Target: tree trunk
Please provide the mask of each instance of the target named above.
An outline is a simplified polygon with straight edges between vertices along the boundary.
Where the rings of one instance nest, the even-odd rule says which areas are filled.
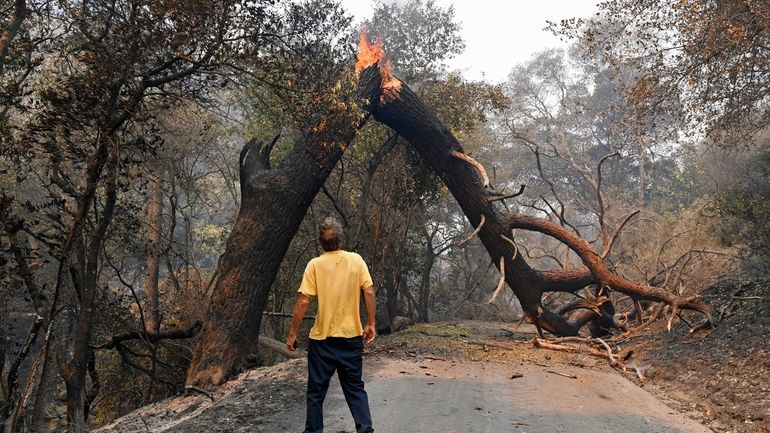
[[[421,272],[421,278],[418,297],[419,306],[418,315],[418,321],[427,323],[429,320],[429,314],[430,282],[430,275],[435,259],[432,242],[429,241],[426,246],[425,255]]]
[[[319,125],[312,128],[295,142],[293,148],[277,167],[270,169],[269,156],[272,144],[264,146],[253,140],[243,147],[240,158],[241,200],[240,210],[221,261],[220,271],[186,377],[186,385],[219,384],[243,368],[248,355],[256,352],[262,313],[281,262],[313,199],[352,140],[360,122],[360,115],[351,112],[327,110]]]
[[[145,304],[143,310],[145,331],[149,334],[157,334],[160,328],[159,299],[158,290],[161,243],[163,197],[159,179],[153,175],[151,182],[151,191],[150,200],[147,212],[147,250],[146,271],[144,281]]]
[[[73,263],[78,267],[72,266],[73,283],[76,290],[77,311],[75,320],[69,319],[70,323],[74,322],[74,330],[65,341],[57,359],[61,375],[65,382],[67,393],[67,432],[72,433],[86,432],[85,420],[88,410],[86,406],[86,376],[91,352],[90,341],[94,321],[98,288],[98,271],[100,267],[101,251],[106,233],[114,215],[114,208],[117,197],[117,155],[111,152],[106,163],[107,169],[107,179],[105,203],[101,211],[99,221],[87,235],[82,230],[75,234],[74,240]],[[89,176],[89,180],[97,177]]]

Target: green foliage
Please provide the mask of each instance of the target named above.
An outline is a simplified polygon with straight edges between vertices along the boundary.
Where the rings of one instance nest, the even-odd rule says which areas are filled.
[[[744,243],[753,254],[753,265],[766,272],[770,263],[770,205],[770,179],[765,177],[761,180],[765,182],[763,191],[759,191],[744,182],[732,186],[718,195],[715,201],[717,208],[726,220],[733,223],[727,226],[732,230],[726,230],[723,234],[727,241],[733,243]]]

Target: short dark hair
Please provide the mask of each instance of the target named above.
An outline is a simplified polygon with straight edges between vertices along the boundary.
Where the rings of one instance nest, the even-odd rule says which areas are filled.
[[[327,216],[319,225],[319,243],[324,251],[334,251],[340,249],[341,240],[344,233],[341,224],[333,216]]]

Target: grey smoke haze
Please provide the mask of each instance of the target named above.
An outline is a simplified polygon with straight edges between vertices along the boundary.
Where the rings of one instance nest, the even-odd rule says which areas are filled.
[[[525,62],[535,53],[548,48],[558,47],[566,48],[567,44],[543,29],[546,25],[546,20],[556,21],[573,17],[586,17],[594,14],[597,0],[549,0],[536,2],[525,0],[436,0],[435,3],[443,7],[454,6],[457,19],[462,23],[462,35],[466,42],[465,52],[448,62],[451,69],[461,70],[468,79],[485,79],[492,82],[503,82],[514,65]],[[365,0],[341,0],[342,5],[347,9],[360,21],[372,15],[372,2]],[[389,4],[404,4],[409,0],[385,0]]]

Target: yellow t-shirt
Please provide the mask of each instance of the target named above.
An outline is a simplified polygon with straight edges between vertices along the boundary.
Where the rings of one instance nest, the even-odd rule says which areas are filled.
[[[299,292],[307,296],[317,297],[318,309],[314,325],[310,332],[310,338],[316,340],[323,340],[329,337],[338,337],[349,338],[364,335],[360,317],[360,299],[362,289],[372,286],[372,281],[366,264],[359,254],[342,250],[337,250],[324,253],[320,256],[311,260],[306,267]]]

